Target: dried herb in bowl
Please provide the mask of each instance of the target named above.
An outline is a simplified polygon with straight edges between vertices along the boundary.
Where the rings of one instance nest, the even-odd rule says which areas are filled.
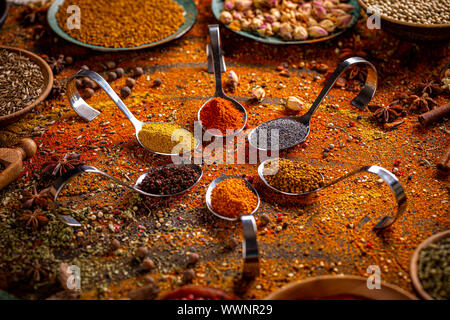
[[[44,76],[39,66],[28,58],[17,53],[2,48],[0,51],[0,116],[5,116],[19,111],[34,102],[42,93],[44,89]]]

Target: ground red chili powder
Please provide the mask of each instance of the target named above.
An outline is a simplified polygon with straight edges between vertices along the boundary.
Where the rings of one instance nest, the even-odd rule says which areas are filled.
[[[214,98],[207,103],[203,108],[200,115],[200,119],[203,127],[207,130],[212,129],[218,129],[224,136],[227,129],[232,129],[237,130],[241,129],[244,124],[243,115],[240,111],[236,109],[231,101],[221,98]]]

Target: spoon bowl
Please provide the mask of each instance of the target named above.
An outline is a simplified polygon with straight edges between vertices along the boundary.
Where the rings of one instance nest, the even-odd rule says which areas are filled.
[[[253,147],[260,150],[281,150],[291,148],[305,141],[310,132],[311,119],[313,115],[338,78],[350,67],[357,64],[366,64],[368,73],[365,84],[361,92],[350,102],[362,111],[375,94],[377,86],[377,73],[375,68],[371,63],[364,59],[359,57],[352,57],[342,62],[336,69],[327,81],[320,93],[313,103],[311,107],[305,114],[300,117],[296,116],[290,116],[273,119],[266,122],[253,129],[248,136],[249,143]],[[280,139],[279,143],[275,145],[275,149],[271,144],[271,148],[268,148],[268,144],[259,146],[259,138],[258,133],[260,129],[274,123],[284,121],[296,121],[291,126],[284,124],[280,125],[282,128],[280,138],[283,136],[289,136],[289,140],[284,139]],[[306,127],[304,133],[298,132],[293,133],[294,129],[298,131],[299,127],[295,128],[299,123]],[[266,135],[266,142],[269,138],[269,135]]]
[[[76,79],[79,78],[88,77],[99,85],[108,95],[125,115],[135,128],[136,139],[142,147],[152,153],[165,156],[182,156],[191,153],[200,146],[200,141],[194,138],[195,140],[195,145],[193,149],[182,153],[166,153],[150,149],[143,144],[139,139],[138,133],[142,130],[143,126],[152,123],[163,123],[161,122],[143,122],[138,120],[131,112],[102,76],[90,70],[85,70],[81,69],[68,79],[67,94],[69,98],[69,102],[77,114],[84,119],[89,122],[95,119],[100,113],[100,112],[88,105],[80,95],[76,87]],[[189,132],[189,130],[182,128],[183,129]]]
[[[239,102],[232,98],[228,96],[224,93],[222,84],[221,67],[221,59],[222,55],[221,51],[220,40],[219,25],[209,25],[209,31],[211,44],[211,50],[214,73],[215,83],[215,95],[206,102],[201,107],[198,112],[198,121],[201,125],[204,131],[207,131],[211,136],[223,138],[236,136],[243,131],[247,123],[247,113],[245,108]],[[242,127],[234,131],[234,133],[226,135],[218,134],[214,133],[214,130],[208,131],[203,125],[201,119],[201,113],[203,108],[214,98],[222,98],[226,100],[231,101],[236,109],[242,113],[243,124]]]
[[[213,210],[211,197],[214,189],[219,183],[227,179],[231,178],[242,179],[245,183],[248,189],[256,195],[257,199],[257,205],[254,210],[250,213],[244,215],[253,215],[259,209],[260,203],[260,198],[258,193],[251,183],[240,175],[224,175],[212,181],[207,190],[205,198],[207,207],[210,212],[216,216],[222,219],[230,221],[236,221],[242,217],[240,216],[233,218],[224,216]]]

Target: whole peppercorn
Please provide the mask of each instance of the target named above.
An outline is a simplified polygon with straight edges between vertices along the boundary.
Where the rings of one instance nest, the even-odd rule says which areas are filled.
[[[66,64],[70,65],[70,63],[71,65],[74,61],[73,57],[69,56],[66,56],[65,58]]]
[[[160,78],[156,78],[153,82],[153,87],[157,87],[161,85],[162,84],[162,80]]]
[[[94,94],[95,93],[93,89],[89,88],[86,88],[82,90],[82,96],[87,99],[91,98]]]
[[[106,69],[112,69],[116,68],[116,63],[113,61],[107,61],[105,64]]]
[[[136,80],[132,78],[127,78],[125,84],[126,82],[126,87],[127,85],[130,89],[131,88],[136,84]]]
[[[124,76],[125,72],[123,68],[117,68],[115,69],[115,73],[116,73],[118,78],[120,78]]]
[[[183,272],[182,279],[183,283],[188,283],[192,282],[195,276],[195,273],[193,269],[188,269]]]
[[[140,258],[143,258],[148,255],[148,248],[144,246],[140,247],[136,250],[136,256]]]
[[[264,226],[270,223],[270,217],[266,214],[262,214],[259,219],[260,222],[262,226]]]
[[[114,72],[108,72],[107,75],[108,81],[113,81],[117,79],[117,74]]]
[[[148,270],[153,269],[155,265],[152,259],[148,258],[145,258],[142,263],[142,267],[144,270]]]
[[[136,67],[134,70],[134,77],[138,77],[144,74],[144,72],[142,68],[140,67]]]
[[[82,68],[80,69],[85,70],[90,70],[90,68],[86,65],[84,65],[80,67]]]
[[[131,89],[127,86],[126,86],[122,88],[121,91],[121,96],[124,98],[128,97],[131,93]]]

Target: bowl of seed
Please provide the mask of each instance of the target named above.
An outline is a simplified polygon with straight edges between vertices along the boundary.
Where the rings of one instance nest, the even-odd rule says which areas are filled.
[[[358,0],[361,5],[366,12],[370,11],[369,15],[378,13],[381,20],[381,29],[404,39],[427,41],[442,41],[450,39],[450,12],[449,1],[434,0]]]
[[[0,46],[0,125],[4,126],[13,122],[17,121],[43,101],[51,91],[53,83],[53,74],[48,64],[40,57],[26,50],[17,48]]]
[[[424,299],[429,300],[446,300],[450,299],[450,267],[449,263],[450,259],[450,229],[434,235],[428,238],[419,245],[413,254],[410,267],[410,273],[413,285],[418,294]]]
[[[7,1],[5,0],[0,0],[0,27],[3,25],[7,17],[9,9],[9,5]]]

